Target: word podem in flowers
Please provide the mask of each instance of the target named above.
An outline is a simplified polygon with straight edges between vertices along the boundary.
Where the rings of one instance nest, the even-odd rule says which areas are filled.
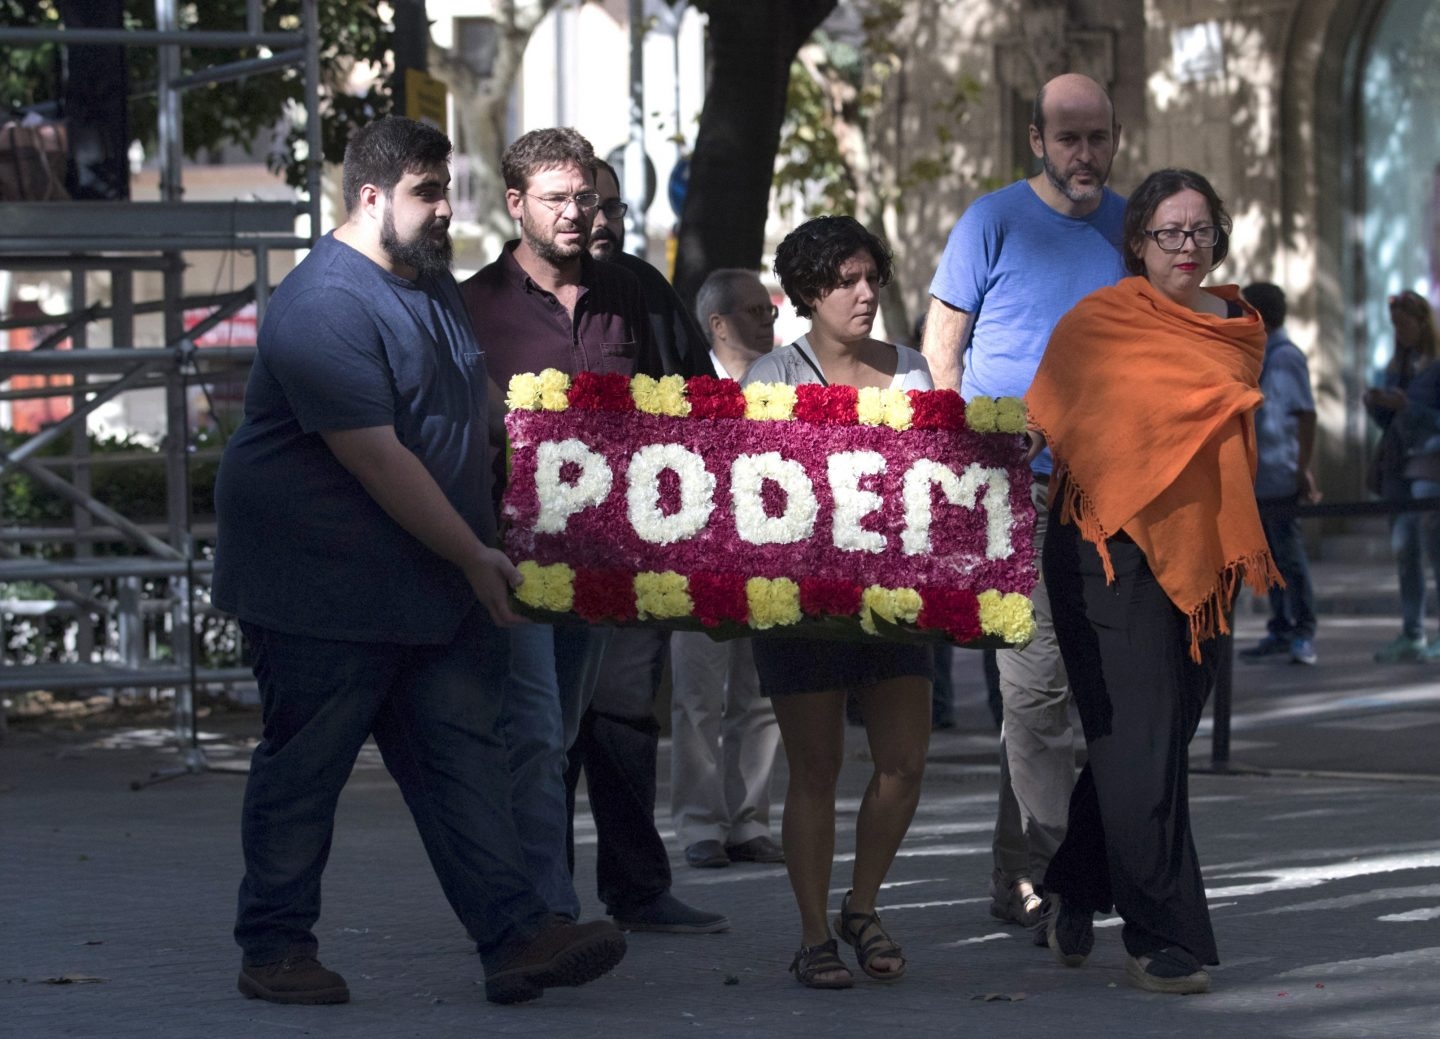
[[[1027,641],[1034,626],[1028,596],[1035,580],[1029,470],[1023,459],[1024,404],[1014,399],[962,401],[954,391],[909,391],[760,383],[743,389],[732,380],[576,375],[548,371],[514,377],[509,392],[510,477],[504,501],[505,547],[525,576],[516,598],[531,615],[551,619],[567,614],[598,623],[638,622],[707,629],[720,636],[761,632],[945,639],[968,645],[1014,645]]]

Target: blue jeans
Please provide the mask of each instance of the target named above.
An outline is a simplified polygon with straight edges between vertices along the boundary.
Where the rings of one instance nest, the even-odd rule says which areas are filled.
[[[443,645],[369,644],[292,635],[242,622],[262,698],[263,736],[253,755],[243,804],[242,839],[246,870],[239,892],[235,937],[248,965],[266,963],[297,955],[314,955],[319,945],[312,929],[320,914],[322,873],[331,847],[336,803],[363,743],[373,735],[387,767],[403,794],[445,895],[476,945],[487,973],[502,965],[547,923],[549,910],[528,876],[513,815],[506,748],[500,732],[501,692],[509,657],[507,639],[478,606],[469,613],[451,643]]]
[[[557,687],[554,631],[548,624],[523,624],[510,629],[511,665],[506,679],[502,728],[508,751],[516,823],[526,863],[542,898],[554,913],[578,919],[579,903],[565,856],[567,820],[564,779],[566,755],[564,729]]]
[[[608,630],[576,625],[525,624],[509,629],[511,656],[505,687],[502,727],[508,755],[515,819],[526,864],[542,898],[554,913],[576,919],[580,910],[569,860],[570,809],[567,804],[566,772],[567,750],[574,740],[594,682],[594,662]]]
[[[1426,555],[1435,574],[1438,591],[1440,588],[1440,514],[1434,511],[1422,512],[1397,513],[1391,520],[1391,546],[1396,560],[1401,600],[1403,633],[1411,638],[1424,637]],[[1440,483],[1423,480],[1412,480],[1407,498],[1423,498],[1440,496]]]
[[[1313,640],[1316,630],[1315,600],[1305,548],[1298,520],[1292,516],[1283,518],[1266,518],[1262,511],[1262,525],[1275,563],[1285,583],[1285,588],[1273,586],[1268,591],[1271,615],[1267,626],[1271,635],[1288,642],[1297,639]],[[1296,497],[1284,499],[1263,499],[1260,504],[1277,503],[1295,504]]]

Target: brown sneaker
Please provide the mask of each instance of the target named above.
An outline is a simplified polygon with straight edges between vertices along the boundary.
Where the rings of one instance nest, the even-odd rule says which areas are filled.
[[[485,984],[487,1000],[502,1004],[518,1003],[540,998],[544,988],[583,985],[605,974],[620,962],[626,951],[625,936],[610,922],[597,920],[585,924],[555,923],[539,933],[500,970],[487,976]]]
[[[312,956],[295,956],[263,965],[243,965],[238,981],[238,990],[248,998],[257,998],[280,1004],[301,1004],[310,1005],[348,1003],[350,996],[345,980],[338,974],[325,968]]]

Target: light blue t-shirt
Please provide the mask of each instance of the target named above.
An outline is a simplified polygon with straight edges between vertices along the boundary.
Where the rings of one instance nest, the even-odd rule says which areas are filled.
[[[1049,207],[1024,180],[978,198],[964,213],[952,231],[930,287],[930,295],[976,317],[965,358],[961,396],[1023,396],[1028,389],[1055,324],[1080,299],[1099,288],[1113,284],[1126,276],[1120,250],[1125,200],[1107,188],[1097,209],[1083,219],[1066,216]],[[1050,471],[1048,451],[1035,465],[1036,471]]]
[[[1308,365],[1302,352],[1281,328],[1268,334],[1265,358],[1259,382],[1265,400],[1256,414],[1257,460],[1255,495],[1260,499],[1292,497],[1299,489],[1299,460],[1298,415],[1316,411],[1310,383]]]

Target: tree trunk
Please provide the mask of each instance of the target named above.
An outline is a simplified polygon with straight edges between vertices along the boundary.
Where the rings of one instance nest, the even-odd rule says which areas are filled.
[[[836,5],[836,0],[710,0],[696,5],[708,14],[710,55],[709,82],[691,166],[679,236],[675,286],[682,299],[690,305],[708,272],[722,267],[759,268],[763,253],[764,235],[780,129],[784,115],[790,67],[800,47]]]

